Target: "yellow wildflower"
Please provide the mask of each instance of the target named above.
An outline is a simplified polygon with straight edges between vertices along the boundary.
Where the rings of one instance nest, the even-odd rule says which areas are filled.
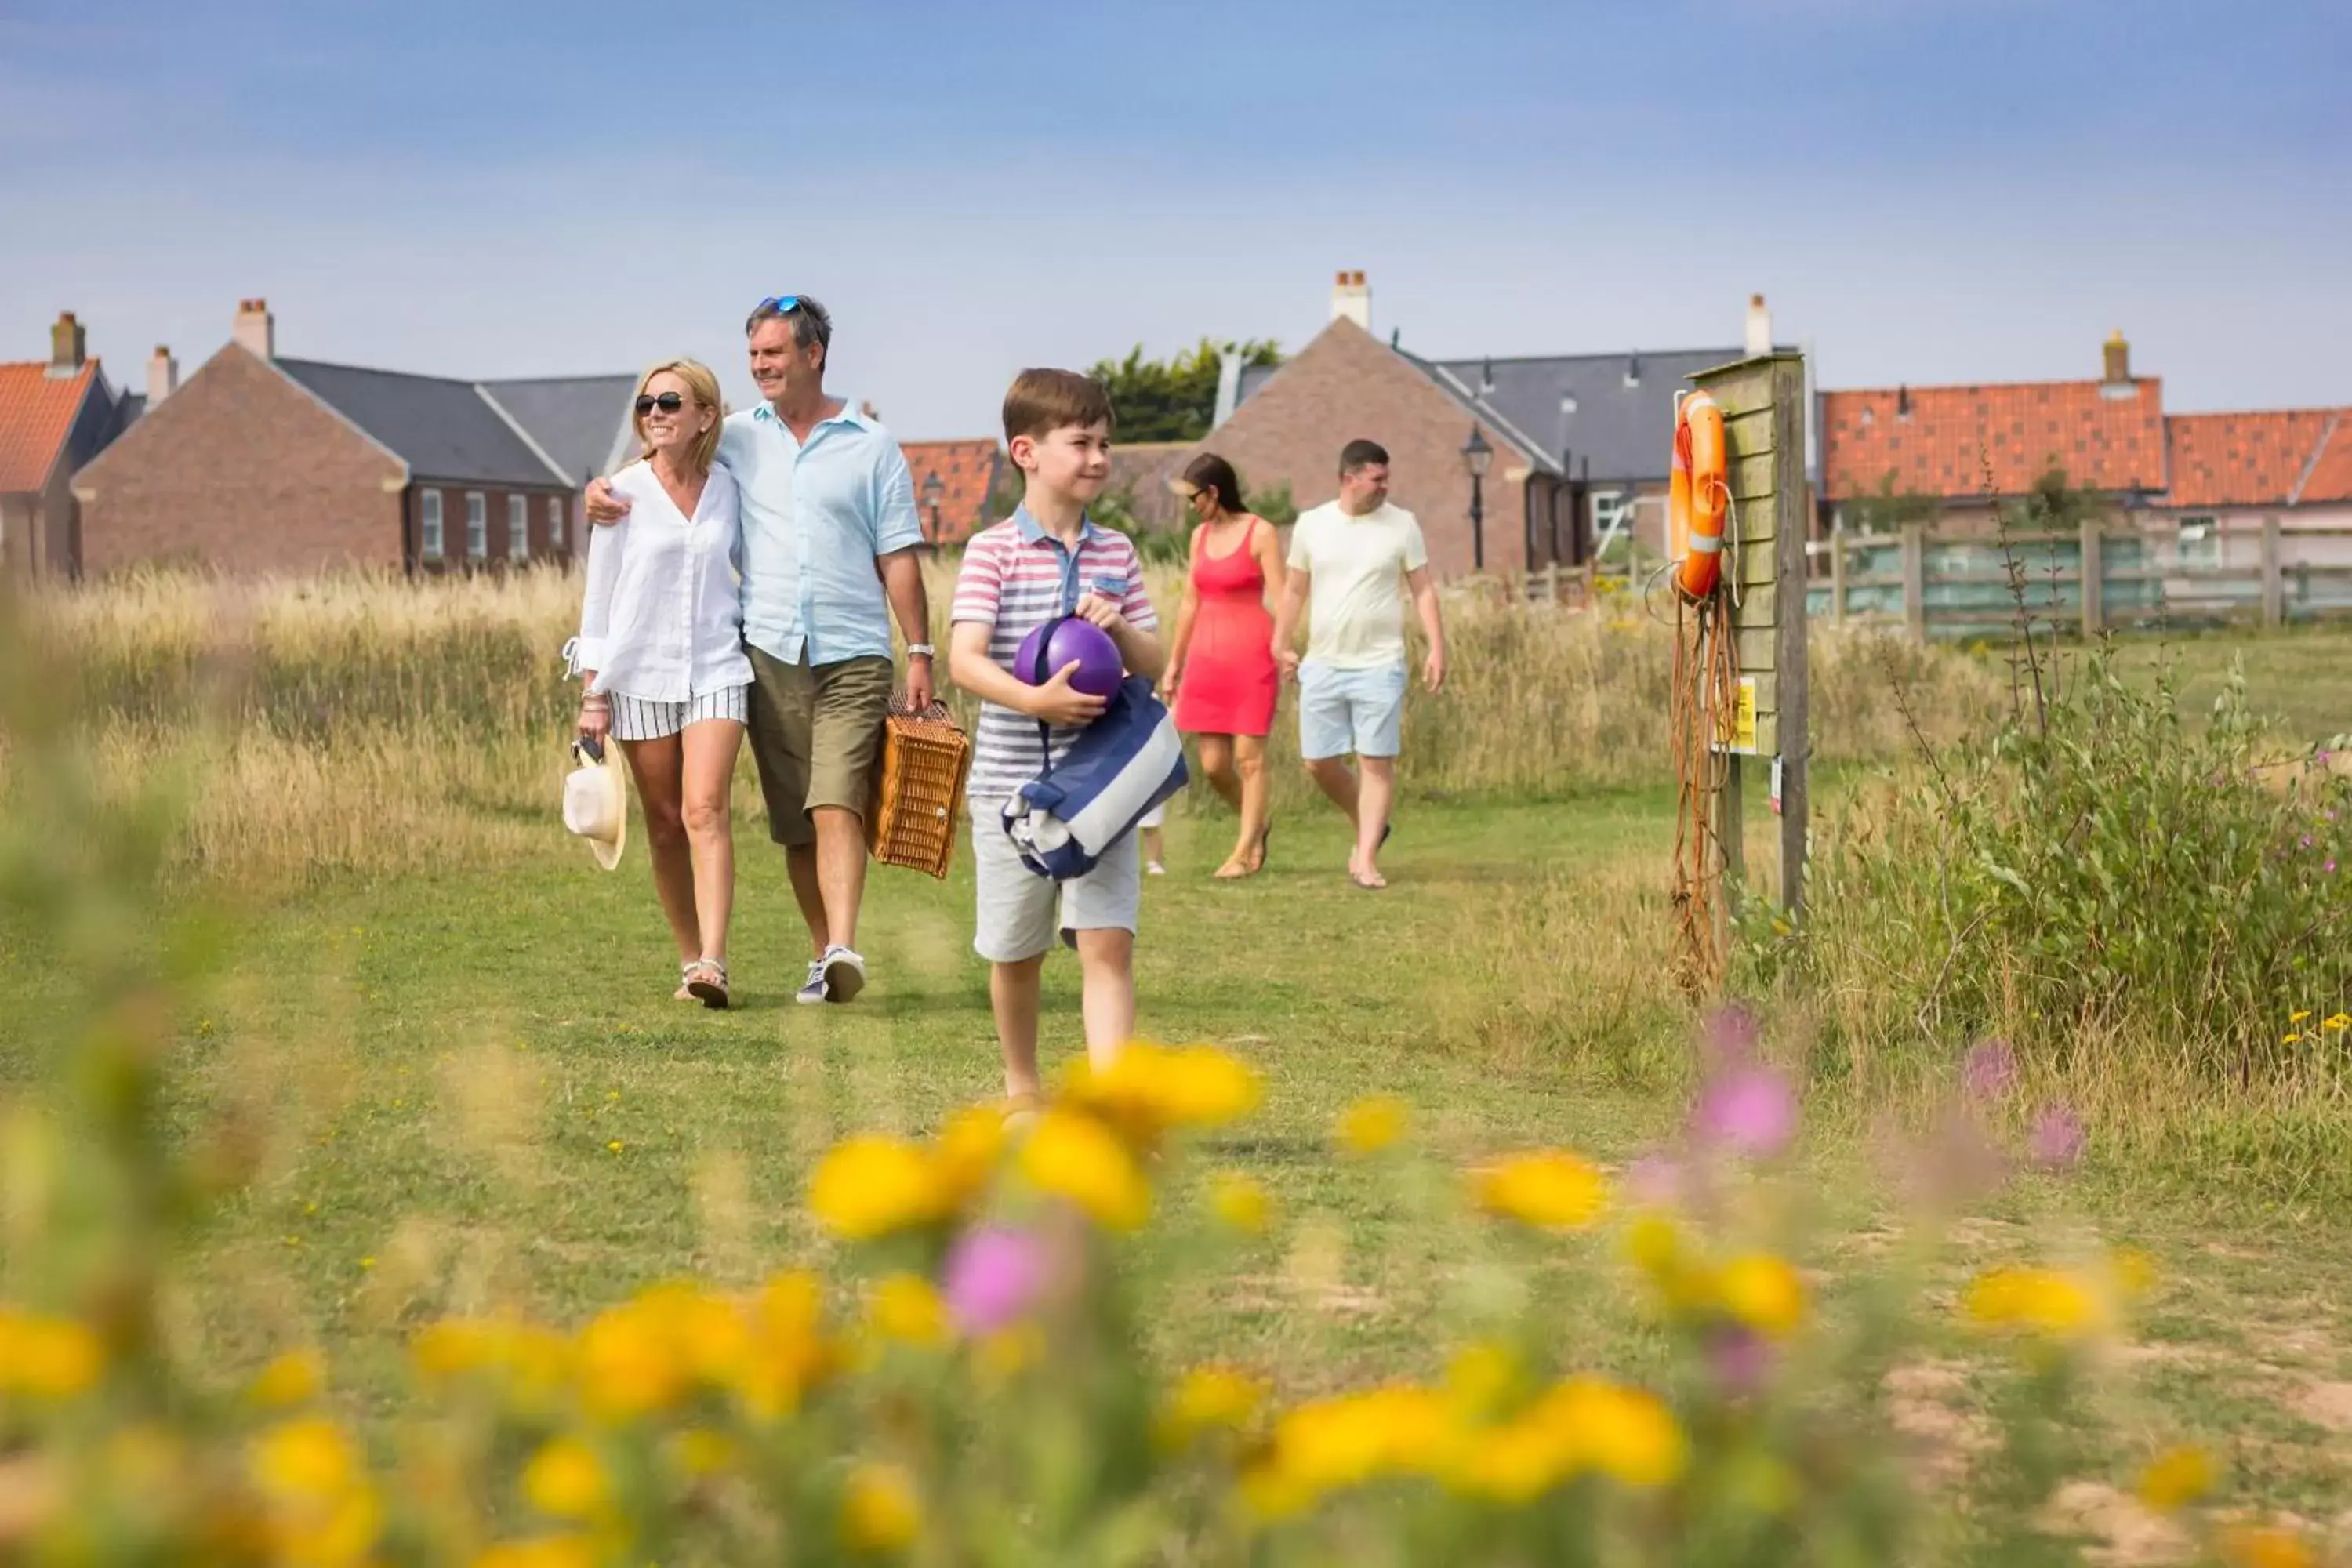
[[[88,1392],[98,1381],[105,1364],[104,1347],[93,1330],[71,1319],[17,1313],[0,1307],[0,1394],[13,1392],[52,1400],[70,1399]]]
[[[278,1560],[312,1568],[357,1568],[368,1562],[383,1526],[382,1507],[372,1489],[362,1485],[352,1488],[340,1496],[315,1505],[298,1505],[277,1521]]]
[[[2021,1331],[2060,1341],[2075,1341],[2101,1334],[2115,1324],[2113,1306],[2082,1279],[2057,1270],[2006,1267],[1987,1272],[1970,1285],[1963,1305],[1969,1319],[1988,1329]]]
[[[970,1107],[959,1112],[942,1128],[938,1139],[935,1154],[937,1179],[949,1208],[961,1208],[982,1192],[995,1171],[1005,1140],[1004,1118],[999,1110],[987,1107]]]
[[[1044,1360],[1047,1347],[1042,1328],[1034,1322],[1020,1322],[985,1336],[975,1344],[977,1370],[984,1383],[998,1387],[1007,1384]]]
[[[1250,1235],[1264,1234],[1270,1223],[1272,1204],[1263,1186],[1254,1178],[1239,1172],[1221,1172],[1212,1179],[1211,1204],[1217,1217],[1231,1229]]]
[[[1628,1486],[1649,1489],[1668,1485],[1682,1473],[1687,1451],[1680,1428],[1664,1405],[1647,1391],[1623,1387],[1599,1379],[1580,1378],[1566,1383],[1545,1401],[1546,1414],[1574,1436],[1580,1453],[1594,1468]]]
[[[349,1436],[332,1421],[314,1416],[281,1424],[255,1437],[247,1447],[248,1471],[262,1492],[280,1500],[315,1501],[334,1498],[349,1490],[362,1478],[361,1458]]]
[[[935,1222],[950,1212],[950,1194],[938,1162],[928,1152],[906,1141],[877,1135],[861,1135],[840,1143],[827,1152],[811,1182],[810,1204],[818,1219],[835,1235],[849,1240],[866,1240]]]
[[[604,1464],[592,1447],[574,1436],[559,1436],[545,1443],[528,1462],[521,1478],[522,1494],[533,1509],[553,1519],[587,1520],[605,1509],[612,1498],[612,1482]]]
[[[1132,1230],[1140,1226],[1149,1215],[1152,1194],[1131,1153],[1108,1130],[1090,1117],[1057,1109],[1045,1115],[1022,1148],[1019,1163],[1024,1176],[1040,1190],[1073,1201],[1100,1223],[1114,1229]]]
[[[884,1337],[914,1346],[937,1346],[950,1338],[948,1310],[936,1289],[921,1276],[901,1272],[886,1279],[878,1286],[869,1308],[869,1323]]]
[[[2226,1534],[2221,1541],[2221,1557],[2230,1568],[2313,1568],[2317,1560],[2303,1536],[2287,1529],[2270,1527],[2241,1527]]]
[[[1409,1107],[1401,1100],[1388,1095],[1374,1095],[1357,1100],[1339,1116],[1336,1130],[1337,1140],[1349,1153],[1367,1157],[1392,1146],[1405,1135],[1410,1121]]]
[[[1704,1259],[1699,1257],[1673,1221],[1661,1214],[1646,1213],[1636,1217],[1624,1235],[1623,1248],[1626,1258],[1649,1279],[1664,1305],[1672,1311],[1693,1313],[1707,1304],[1714,1297],[1714,1281]]]
[[[691,1369],[684,1347],[671,1331],[659,1303],[642,1298],[603,1311],[581,1331],[574,1376],[584,1405],[600,1419],[625,1421],[667,1408],[688,1391]]]
[[[2321,1024],[2322,1029],[2331,1032],[2341,1032],[2352,1027],[2352,1014],[2338,1012],[2323,1020]]]
[[[1265,1389],[1261,1382],[1228,1366],[1202,1366],[1185,1373],[1158,1422],[1160,1439],[1168,1449],[1181,1448],[1199,1434],[1213,1428],[1240,1429],[1246,1425],[1263,1402]]]
[[[745,1406],[757,1419],[771,1420],[791,1415],[833,1363],[832,1352],[824,1334],[822,1289],[814,1276],[802,1269],[778,1274],[764,1286],[751,1311],[751,1342],[736,1384]]]
[[[1236,1058],[1207,1046],[1173,1050],[1138,1042],[1123,1048],[1107,1067],[1097,1069],[1083,1058],[1073,1063],[1066,1082],[1067,1101],[1112,1123],[1131,1138],[1147,1142],[1169,1129],[1221,1125],[1241,1118],[1257,1106],[1261,1089],[1257,1073]]]
[[[1275,1461],[1294,1484],[1315,1494],[1359,1485],[1382,1476],[1453,1473],[1456,1434],[1443,1399],[1429,1389],[1400,1385],[1303,1405],[1286,1414],[1276,1426]]]
[[[1492,1214],[1546,1229],[1580,1229],[1593,1223],[1602,1208],[1606,1190],[1601,1173],[1589,1163],[1567,1152],[1549,1151],[1514,1157],[1474,1174],[1474,1192],[1478,1206]]]
[[[1477,1342],[1460,1348],[1450,1359],[1444,1384],[1457,1416],[1467,1418],[1483,1417],[1504,1406],[1519,1388],[1524,1374],[1519,1355],[1511,1346],[1495,1342]]]
[[[1769,1338],[1786,1338],[1801,1326],[1807,1313],[1807,1292],[1798,1271],[1784,1259],[1768,1254],[1755,1253],[1736,1258],[1725,1264],[1716,1278],[1716,1289],[1725,1310],[1747,1326]]]
[[[2205,1496],[2213,1488],[2214,1473],[2210,1457],[2200,1447],[2184,1446],[2168,1450],[2150,1463],[2141,1474],[2137,1489],[2140,1499],[2147,1506],[2160,1512],[2175,1512]]]
[[[474,1559],[473,1568],[593,1568],[598,1558],[593,1542],[584,1535],[569,1533],[543,1536],[525,1541],[500,1542],[488,1549]]]
[[[839,1531],[844,1544],[856,1552],[880,1553],[899,1551],[913,1542],[920,1527],[918,1502],[911,1478],[898,1466],[869,1463],[862,1465],[849,1478],[844,1493]]]
[[[255,1379],[247,1392],[250,1401],[268,1408],[280,1408],[305,1404],[316,1398],[324,1388],[324,1361],[315,1350],[306,1349],[285,1352],[272,1361]]]

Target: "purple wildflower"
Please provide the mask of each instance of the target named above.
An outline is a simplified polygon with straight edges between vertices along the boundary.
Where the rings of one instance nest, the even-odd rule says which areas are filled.
[[[1707,1348],[1707,1362],[1717,1385],[1727,1396],[1739,1397],[1753,1394],[1763,1387],[1772,1369],[1772,1347],[1760,1334],[1744,1326],[1732,1326],[1714,1335]]]
[[[2323,870],[2325,874],[2334,875],[2336,870],[2336,862],[2332,858],[2324,863]]]
[[[1685,1177],[1681,1165],[1671,1155],[1653,1151],[1637,1158],[1627,1169],[1624,1183],[1627,1192],[1640,1204],[1653,1207],[1669,1207],[1676,1205],[1684,1195]]]
[[[1981,1101],[1998,1099],[2008,1093],[2016,1084],[2018,1070],[2014,1052],[2006,1040],[1996,1038],[1981,1042],[1969,1050],[1964,1068],[1964,1084],[1969,1098]]]
[[[1024,1231],[983,1226],[965,1233],[954,1245],[944,1268],[944,1290],[950,1309],[960,1328],[970,1334],[988,1334],[1017,1320],[1032,1306],[1044,1283],[1047,1264],[1039,1240]]]
[[[2029,1140],[2029,1154],[2036,1164],[2046,1170],[2056,1171],[2070,1167],[2081,1160],[2086,1142],[2086,1133],[2078,1117],[2063,1107],[2045,1107],[2034,1122]]]
[[[1742,1065],[1751,1060],[1760,1030],[1755,1015],[1742,1004],[1733,1003],[1716,1009],[1706,1021],[1703,1047],[1708,1066],[1715,1069]]]
[[[2312,846],[2313,840],[2309,835],[2301,836],[2300,847],[2308,848]]]
[[[1694,1128],[1703,1142],[1723,1145],[1736,1152],[1758,1157],[1769,1157],[1785,1147],[1794,1134],[1797,1119],[1796,1100],[1786,1079],[1769,1068],[1742,1065],[1720,1073],[1704,1088],[1695,1110]]]

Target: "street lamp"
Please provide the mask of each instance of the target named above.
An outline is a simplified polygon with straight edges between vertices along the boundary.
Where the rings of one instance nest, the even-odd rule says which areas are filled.
[[[929,543],[935,547],[940,541],[940,508],[945,487],[939,474],[935,470],[929,472],[921,487],[921,500],[929,515]]]
[[[1475,422],[1461,452],[1472,482],[1470,513],[1474,540],[1474,570],[1484,572],[1483,531],[1483,480],[1492,462],[1493,449],[1485,437],[1479,426]]]

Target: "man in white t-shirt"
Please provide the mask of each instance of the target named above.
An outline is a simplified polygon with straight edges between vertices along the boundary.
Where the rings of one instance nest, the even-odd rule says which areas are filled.
[[[1384,888],[1377,857],[1388,836],[1408,671],[1402,606],[1407,589],[1428,642],[1423,677],[1431,692],[1442,688],[1445,672],[1444,642],[1437,593],[1428,572],[1425,544],[1413,514],[1388,504],[1389,454],[1374,442],[1351,441],[1340,454],[1339,499],[1300,515],[1293,530],[1286,584],[1276,610],[1273,644],[1276,658],[1299,682],[1301,752],[1312,777],[1357,828],[1349,873],[1360,888]],[[1294,631],[1303,610],[1308,613],[1307,649],[1303,664],[1294,647]],[[1352,752],[1360,772],[1347,763]]]

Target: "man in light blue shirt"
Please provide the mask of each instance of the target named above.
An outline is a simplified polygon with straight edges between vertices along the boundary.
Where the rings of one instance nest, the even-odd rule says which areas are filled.
[[[878,764],[893,679],[891,615],[908,643],[907,699],[917,709],[933,700],[932,653],[919,549],[923,541],[908,471],[898,446],[874,419],[825,393],[824,376],[832,333],[831,317],[814,298],[790,295],[762,300],[746,322],[751,374],[764,402],[726,416],[718,454],[740,487],[744,640],[754,670],[749,736],[774,839],[784,847],[794,892],[810,933],[813,954],[800,1002],[848,1002],[864,987],[865,965],[855,945],[867,858],[863,820]],[[619,518],[626,507],[600,479],[588,488],[587,514],[600,523]]]

